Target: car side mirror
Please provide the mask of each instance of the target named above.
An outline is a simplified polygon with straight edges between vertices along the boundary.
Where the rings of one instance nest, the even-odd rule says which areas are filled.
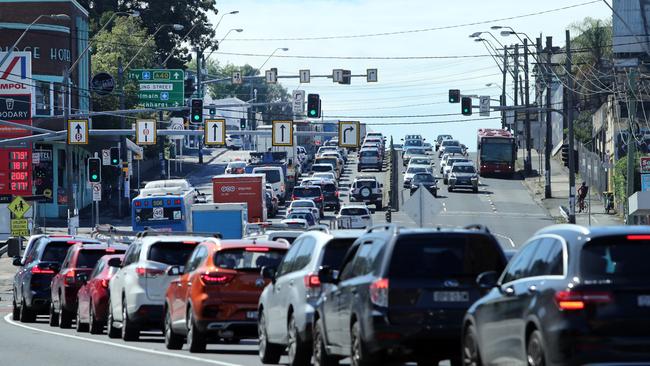
[[[15,257],[13,260],[12,264],[15,266],[22,266],[23,264],[20,257]]]
[[[172,276],[178,276],[183,274],[183,268],[182,266],[174,265],[172,266],[170,266],[167,271],[167,275]]]
[[[264,279],[268,279],[272,281],[273,282],[275,282],[276,271],[276,267],[267,266],[263,266],[261,270],[261,275]]]
[[[122,260],[119,258],[112,258],[110,259],[109,259],[108,263],[107,263],[109,267],[121,268],[122,266]]]
[[[338,273],[329,266],[321,266],[318,272],[318,276],[321,283],[325,283],[334,284],[338,282]]]
[[[498,282],[498,273],[495,271],[488,271],[482,273],[477,276],[476,281],[477,284],[480,288],[485,289],[490,289],[496,286]]]

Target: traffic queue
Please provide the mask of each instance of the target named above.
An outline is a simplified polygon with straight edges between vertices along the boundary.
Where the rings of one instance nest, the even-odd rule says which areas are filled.
[[[100,228],[90,237],[59,235],[32,235],[21,257],[13,259],[18,268],[13,285],[13,319],[33,323],[38,315],[48,315],[50,325],[107,335],[129,342],[138,341],[143,331],[162,330],[166,347],[171,350],[186,348],[193,353],[204,352],[209,344],[233,345],[244,339],[256,339],[261,363],[278,364],[284,356],[288,365],[335,365],[347,357],[354,366],[415,362],[419,365],[436,365],[443,359],[454,365],[508,364],[555,365],[642,363],[650,361],[650,287],[644,253],[650,255],[650,228],[637,226],[594,228],[571,225],[553,225],[536,232],[511,259],[488,228],[477,224],[464,227],[412,229],[392,224],[373,225],[371,207],[383,209],[382,183],[373,175],[358,174],[349,187],[349,204],[326,197],[325,185],[332,184],[339,193],[338,181],[355,159],[349,150],[346,157],[336,149],[323,149],[312,158],[312,167],[324,166],[329,169],[305,170],[289,193],[285,185],[286,217],[281,223],[264,221],[246,223],[240,238],[226,238],[216,230],[186,232],[143,229],[137,233]],[[370,135],[356,154],[357,170],[383,170],[388,154],[383,137]],[[139,207],[159,208],[167,204],[167,198],[153,193],[150,202]],[[338,211],[333,225],[319,225],[327,208]],[[266,177],[281,170],[267,170],[263,175],[264,191],[275,193],[275,186],[266,186]],[[466,162],[454,162],[447,180],[453,180],[455,166],[471,166]],[[228,193],[231,183],[222,183],[214,193]],[[226,179],[242,172],[234,164]],[[216,227],[219,223],[196,216],[191,219],[209,223]],[[420,153],[409,157],[415,163]],[[156,183],[178,187],[178,183]],[[149,216],[140,210],[141,220]]]

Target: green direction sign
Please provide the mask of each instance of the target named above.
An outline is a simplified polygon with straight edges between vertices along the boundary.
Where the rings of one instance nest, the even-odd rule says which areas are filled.
[[[128,72],[128,78],[135,80],[138,84],[138,90],[139,104],[145,108],[172,107],[184,106],[184,71],[180,69],[135,69]]]

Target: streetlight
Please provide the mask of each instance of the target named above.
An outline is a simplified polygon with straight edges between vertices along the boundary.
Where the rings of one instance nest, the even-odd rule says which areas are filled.
[[[480,32],[475,32],[469,35],[470,38],[476,38],[483,34],[487,34],[491,36],[497,43],[502,49],[504,46],[491,32],[487,31],[482,31]]]
[[[215,27],[215,31],[217,29],[223,19],[226,15],[232,15],[237,14],[240,12],[236,10],[226,13],[222,14],[222,15],[217,23]]]
[[[184,41],[199,24],[203,24],[207,27],[210,27],[213,26],[209,23],[197,23],[193,26],[192,26],[190,30],[180,39],[178,43],[180,43]],[[167,62],[171,57],[173,54],[173,47],[172,49],[170,52],[170,53],[162,63],[163,67],[166,67]]]
[[[261,70],[264,66],[274,55],[277,51],[281,51],[280,50],[285,52],[289,50],[288,48],[276,48],[268,57],[262,65],[258,68],[255,70]]]
[[[0,62],[0,65],[3,65],[5,61],[9,58],[13,51],[24,37],[31,27],[36,23],[42,18],[46,17],[55,20],[70,20],[70,17],[66,14],[53,14],[49,15],[43,14],[37,17],[34,21],[27,26],[20,36],[8,50],[4,57]]]
[[[206,56],[206,61],[212,55],[214,51],[218,50],[220,45],[226,38],[230,33],[234,31],[239,33],[243,32],[243,29],[239,28],[240,29],[230,29],[224,36],[221,40],[216,43],[216,47],[212,47],[212,51]]]
[[[164,24],[159,26],[155,32],[149,37],[147,38],[154,39],[155,39],[155,37],[162,29],[167,27],[171,27],[176,31],[180,31],[184,29],[184,26],[180,24]],[[138,50],[134,56],[132,58],[127,64],[124,69],[128,69],[130,65],[137,57],[147,44],[147,42],[145,42]]]

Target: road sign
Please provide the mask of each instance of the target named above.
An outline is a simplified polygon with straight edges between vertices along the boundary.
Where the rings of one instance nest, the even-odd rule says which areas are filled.
[[[22,218],[26,212],[30,209],[30,205],[20,196],[16,196],[14,199],[7,207],[15,216],[17,218]]]
[[[305,109],[305,91],[303,90],[294,90],[292,94],[293,96],[292,102],[292,106],[293,114],[298,115],[300,115],[304,113]]]
[[[360,125],[358,121],[339,121],[339,147],[346,147],[357,148],[360,143]]]
[[[102,190],[101,183],[96,183],[92,185],[92,197],[93,201],[98,202],[102,200]]]
[[[16,237],[26,237],[30,235],[28,221],[27,219],[11,219],[11,236]]]
[[[135,69],[128,72],[128,78],[135,80],[138,84],[138,92],[139,104],[146,108],[167,107],[176,107],[184,105],[184,84],[185,74],[183,70],[179,69]]]
[[[293,146],[293,121],[283,121],[277,120],[272,122],[272,146]]]
[[[157,132],[156,127],[156,120],[138,120],[136,123],[136,144],[141,145],[155,145]]]
[[[238,84],[236,85],[242,84],[242,77],[241,72],[237,71],[233,73],[232,80],[232,84]]]
[[[300,83],[310,83],[310,70],[308,69],[304,69],[299,71],[300,79]]]
[[[174,118],[170,118],[170,129],[173,130],[183,131],[184,129],[184,119],[179,117],[172,117]],[[178,140],[182,140],[184,137],[184,135],[170,135],[169,138],[171,139]]]
[[[79,145],[88,144],[88,120],[68,120],[68,124],[67,133],[68,144],[75,144]]]
[[[332,74],[333,82],[339,83],[343,81],[343,69],[334,69]]]
[[[265,78],[267,83],[273,84],[277,83],[277,74],[278,76],[277,68],[271,68],[270,70],[266,70],[265,74]]]
[[[641,174],[650,173],[650,157],[641,157],[640,160],[640,172]]]
[[[442,211],[442,205],[432,195],[428,190],[421,187],[415,191],[415,192],[403,205],[402,209],[419,227],[432,226],[436,215]]]
[[[110,166],[111,164],[110,153],[110,149],[102,149],[102,165],[105,166]]]
[[[91,90],[100,96],[105,96],[110,94],[114,89],[115,85],[115,81],[113,77],[107,73],[103,72],[94,75],[91,80]]]
[[[490,116],[490,96],[480,96],[480,111],[479,115],[482,116]]]
[[[226,144],[225,140],[226,138],[226,124],[225,119],[205,119],[204,134],[205,138],[204,141],[206,146],[215,145],[220,145],[222,146]]]
[[[367,69],[367,82],[377,82],[378,80],[378,70],[376,69]]]

